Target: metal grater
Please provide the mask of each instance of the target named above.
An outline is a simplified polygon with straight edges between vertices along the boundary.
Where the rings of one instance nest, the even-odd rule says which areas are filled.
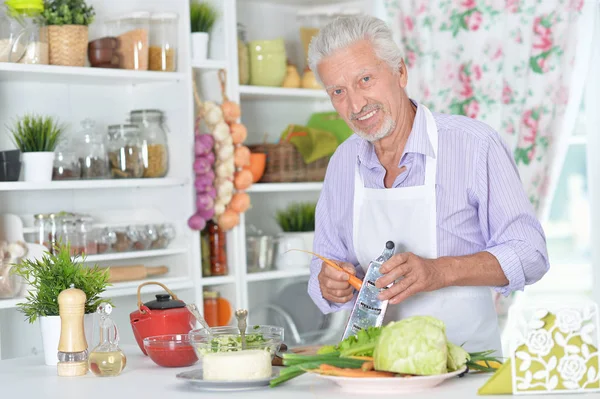
[[[347,338],[352,335],[356,334],[359,330],[373,326],[378,327],[382,325],[388,305],[388,300],[383,301],[378,299],[380,289],[376,288],[375,283],[382,275],[379,270],[383,263],[394,255],[395,244],[391,241],[387,241],[383,253],[377,258],[370,262],[361,287],[347,324],[345,330],[342,340]],[[392,284],[388,286],[381,289],[388,289]]]

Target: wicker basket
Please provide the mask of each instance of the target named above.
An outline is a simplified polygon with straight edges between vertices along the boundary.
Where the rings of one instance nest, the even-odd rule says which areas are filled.
[[[327,167],[330,157],[325,157],[309,164],[305,163],[300,153],[293,144],[285,141],[275,144],[261,144],[248,146],[251,152],[260,153],[265,153],[267,156],[265,169],[264,173],[259,182],[265,183],[272,182],[315,182],[324,180]]]
[[[48,28],[49,59],[50,65],[77,66],[85,66],[87,54],[88,36],[88,27],[83,25],[65,25],[61,26],[51,25]]]

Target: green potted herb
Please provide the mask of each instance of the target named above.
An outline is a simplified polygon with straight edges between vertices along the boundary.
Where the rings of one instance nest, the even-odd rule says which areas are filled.
[[[206,60],[208,55],[208,50],[209,34],[218,16],[216,9],[208,2],[195,0],[190,3],[190,14],[191,36],[192,58],[196,61]]]
[[[43,21],[48,28],[49,61],[52,65],[75,66],[85,66],[87,56],[88,36],[88,26],[94,21],[95,13],[93,6],[88,6],[84,0],[45,0],[45,9],[42,15]]]
[[[46,182],[52,180],[52,172],[54,156],[54,151],[64,130],[64,126],[58,124],[54,118],[42,116],[26,114],[15,122],[13,126],[7,128],[15,145],[21,152],[24,180],[32,182]]]
[[[280,210],[276,212],[276,220],[282,232],[277,241],[278,245],[277,255],[275,264],[278,269],[294,268],[301,267],[309,267],[311,256],[307,254],[299,252],[286,252],[291,249],[298,249],[312,251],[314,238],[316,203],[312,202],[297,203],[295,202],[287,206],[284,210]]]
[[[99,268],[98,266],[90,267],[84,265],[84,258],[80,261],[78,257],[72,257],[69,245],[65,246],[56,246],[55,254],[45,253],[41,259],[30,259],[24,260],[12,267],[11,272],[21,277],[29,286],[29,291],[26,297],[27,302],[17,304],[18,310],[25,314],[27,320],[32,323],[39,319],[45,356],[46,365],[57,365],[57,354],[56,350],[60,336],[61,324],[57,299],[60,292],[71,287],[81,289],[86,295],[84,326],[88,346],[92,345],[93,314],[101,303],[111,303],[111,301],[100,297],[109,285],[109,270]]]

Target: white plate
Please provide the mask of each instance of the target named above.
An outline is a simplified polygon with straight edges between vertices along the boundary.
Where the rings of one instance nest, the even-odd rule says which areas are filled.
[[[202,368],[196,368],[196,369],[183,372],[176,375],[177,378],[187,382],[198,389],[214,391],[239,391],[257,389],[268,386],[271,379],[278,376],[279,372],[275,370],[270,378],[248,381],[207,381],[203,380],[203,373]]]
[[[315,373],[310,373],[316,376],[333,382],[340,387],[342,392],[371,394],[380,393],[393,394],[412,393],[432,388],[440,384],[446,380],[457,376],[465,372],[466,366],[460,370],[440,375],[407,377],[377,378],[360,378],[346,377],[328,376]]]

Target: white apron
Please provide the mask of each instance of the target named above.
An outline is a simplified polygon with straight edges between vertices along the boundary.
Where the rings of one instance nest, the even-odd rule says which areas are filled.
[[[388,239],[396,244],[396,253],[411,252],[424,258],[437,259],[436,198],[436,190],[437,156],[433,158],[428,156],[426,160],[424,186],[418,186],[388,189],[366,189],[357,162],[355,170],[355,179],[353,241],[357,258],[365,273],[369,262],[381,254]],[[502,356],[501,342],[497,320],[490,287],[447,287],[436,291],[417,294],[396,305],[389,305],[383,325],[414,315],[427,315],[435,317],[445,322],[447,338],[451,342],[459,346],[463,344],[465,349],[470,352],[496,349],[496,355]],[[427,132],[435,154],[438,152],[438,136],[436,123],[430,111],[419,103],[425,112],[427,121]]]

